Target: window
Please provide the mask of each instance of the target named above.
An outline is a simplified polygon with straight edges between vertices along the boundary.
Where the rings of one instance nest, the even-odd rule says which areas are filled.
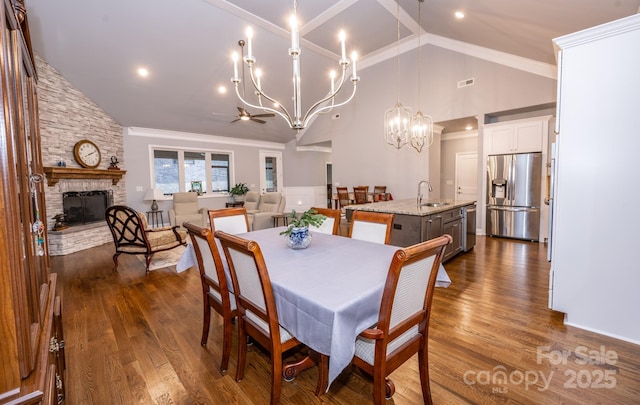
[[[212,184],[212,190],[215,192],[228,192],[230,188],[230,181],[229,158],[229,154],[222,154],[212,153],[211,156]]]
[[[180,191],[179,184],[179,178],[178,151],[154,150],[154,179],[155,183],[154,188],[160,189],[166,196]]]
[[[266,187],[266,192],[272,192],[277,190],[277,171],[275,163],[276,159],[273,157],[265,157],[265,165]]]
[[[230,190],[232,152],[181,150],[153,149],[153,169],[154,187],[162,190],[164,195],[171,195],[176,192],[198,192],[204,194],[226,193]]]
[[[206,182],[205,152],[190,152],[184,151],[185,191],[192,191],[201,193],[205,193],[208,189]],[[201,190],[194,189],[193,182],[200,182]]]

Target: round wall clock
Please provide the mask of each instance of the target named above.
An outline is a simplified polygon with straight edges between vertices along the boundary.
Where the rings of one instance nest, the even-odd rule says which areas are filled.
[[[99,149],[96,144],[88,140],[82,140],[77,142],[74,146],[74,157],[77,162],[82,166],[86,168],[96,168],[100,164],[101,160],[101,154]]]

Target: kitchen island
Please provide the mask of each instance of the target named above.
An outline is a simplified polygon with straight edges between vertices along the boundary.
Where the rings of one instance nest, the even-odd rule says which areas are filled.
[[[388,213],[394,214],[394,218],[390,244],[402,247],[410,246],[446,234],[452,235],[453,243],[447,246],[443,260],[448,260],[464,250],[464,241],[467,231],[475,233],[475,229],[466,229],[463,219],[464,208],[476,205],[474,200],[457,201],[443,200],[426,200],[419,207],[415,198],[356,205],[352,205],[345,207],[347,218],[350,222],[353,211],[358,210]]]

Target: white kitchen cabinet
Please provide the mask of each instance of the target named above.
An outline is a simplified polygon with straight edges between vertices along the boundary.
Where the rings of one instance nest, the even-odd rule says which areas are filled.
[[[543,147],[543,138],[545,134],[546,124],[548,117],[543,119],[510,121],[502,123],[491,124],[485,125],[485,138],[487,154],[503,154],[518,153],[541,152]]]

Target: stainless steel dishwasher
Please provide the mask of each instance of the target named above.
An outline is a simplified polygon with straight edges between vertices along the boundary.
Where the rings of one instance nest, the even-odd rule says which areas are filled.
[[[474,246],[476,242],[476,205],[475,204],[466,206],[462,207],[463,213],[463,248],[464,252],[471,250]]]

